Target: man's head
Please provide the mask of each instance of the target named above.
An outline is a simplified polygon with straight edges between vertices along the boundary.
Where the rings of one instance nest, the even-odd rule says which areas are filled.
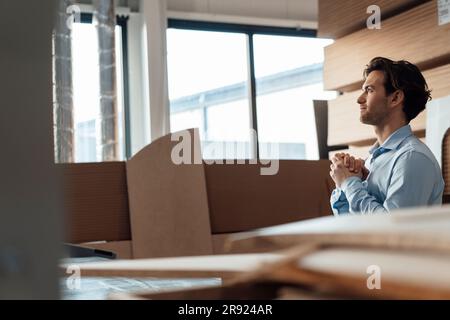
[[[363,92],[357,101],[360,105],[360,121],[366,124],[377,125],[381,125],[393,119],[401,119],[408,123],[418,115],[424,109],[426,104],[431,98],[430,91],[423,76],[420,71],[415,65],[403,60],[399,61],[393,61],[389,59],[381,57],[377,57],[371,60],[364,71],[365,82],[363,85]]]

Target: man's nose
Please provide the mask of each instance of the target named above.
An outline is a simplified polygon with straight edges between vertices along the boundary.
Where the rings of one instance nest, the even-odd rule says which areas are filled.
[[[359,104],[364,104],[366,101],[365,93],[363,93],[358,97],[357,102]]]

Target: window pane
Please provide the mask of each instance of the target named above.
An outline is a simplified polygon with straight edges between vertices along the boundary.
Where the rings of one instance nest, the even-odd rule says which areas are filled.
[[[272,158],[267,145],[274,143],[279,143],[279,159],[319,159],[313,104],[313,100],[327,100],[332,99],[336,96],[335,92],[323,92],[322,74],[323,52],[324,46],[328,45],[333,41],[325,39],[278,36],[254,35],[255,74],[256,79],[258,130],[260,151],[260,158]]]
[[[97,30],[93,24],[79,23],[74,23],[72,31],[72,55],[73,89],[75,156],[75,162],[93,162],[102,161],[98,146],[100,139],[100,128],[99,123],[100,103],[99,99],[100,87],[100,80]],[[124,160],[124,130],[123,107],[123,81],[121,27],[116,25],[116,71],[117,77],[116,81],[117,85],[118,139],[120,153],[118,160]]]
[[[247,38],[246,34],[168,29],[167,35],[170,112],[171,132],[194,127],[199,128],[203,154],[204,158],[240,157],[243,153],[221,151],[217,148],[211,148],[212,144],[218,145],[225,142],[238,141],[249,144],[250,138],[249,104],[247,94]]]

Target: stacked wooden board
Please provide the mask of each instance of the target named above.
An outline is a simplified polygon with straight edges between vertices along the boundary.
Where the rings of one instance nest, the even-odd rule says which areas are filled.
[[[379,6],[383,19],[389,18],[399,12],[405,11],[410,8],[427,1],[421,0],[377,0],[379,1],[367,0],[339,1],[331,0],[319,0],[319,25],[318,36],[322,38],[332,38],[334,39],[342,37],[365,27],[367,17],[363,14],[367,12],[368,7],[374,4]]]
[[[280,298],[281,289],[291,288],[310,297],[331,295],[338,298],[344,297],[398,299],[450,299],[450,238],[448,234],[450,206],[397,210],[390,215],[325,217],[253,231],[230,239],[230,248],[240,253],[218,256],[185,257],[86,263],[80,265],[81,275],[102,277],[117,276],[127,277],[144,276],[175,277],[221,277],[225,283],[214,287],[160,292],[148,292],[121,298],[154,299],[263,299]]]
[[[407,60],[418,65],[422,71],[432,92],[432,97],[436,99],[450,95],[450,24],[438,25],[437,1],[339,1],[319,0],[319,36],[332,37],[337,40],[325,49],[324,76],[324,87],[328,90],[336,90],[342,93],[338,98],[329,102],[329,124],[328,146],[338,145],[367,146],[373,143],[375,138],[373,127],[361,124],[359,120],[359,107],[356,101],[361,92],[361,86],[363,82],[363,69],[373,57],[382,56],[397,60]],[[367,29],[366,20],[370,15],[366,9],[373,4],[378,5],[381,10],[381,29]],[[424,136],[426,125],[426,110],[411,123],[414,132],[420,136]]]

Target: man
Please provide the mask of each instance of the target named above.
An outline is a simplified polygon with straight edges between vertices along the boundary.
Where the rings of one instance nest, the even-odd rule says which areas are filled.
[[[331,197],[331,204],[334,214],[353,213],[369,214],[374,213],[388,213],[394,209],[408,207],[441,204],[444,184],[440,167],[429,148],[413,135],[409,123],[413,119],[424,109],[427,102],[431,97],[424,77],[416,66],[406,61],[393,61],[380,56],[371,60],[364,72],[363,91],[357,101],[360,106],[360,119],[362,123],[374,126],[377,141],[371,149],[367,160],[356,159],[347,154],[336,154],[332,159],[330,174],[336,185]]]

